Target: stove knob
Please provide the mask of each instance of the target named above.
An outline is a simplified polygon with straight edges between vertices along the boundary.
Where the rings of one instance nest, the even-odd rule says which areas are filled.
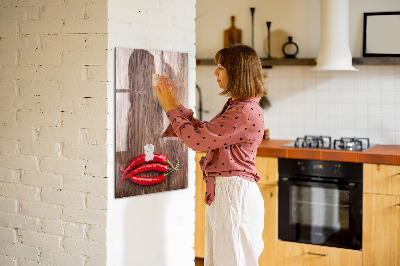
[[[334,174],[338,174],[340,170],[341,166],[342,165],[339,164],[335,165],[334,169],[333,173],[334,171]]]
[[[304,166],[303,162],[299,161],[298,163],[299,169],[300,171],[304,171],[305,169],[305,164]]]

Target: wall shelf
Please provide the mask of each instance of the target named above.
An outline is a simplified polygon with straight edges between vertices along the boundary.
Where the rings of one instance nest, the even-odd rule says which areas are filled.
[[[278,65],[282,66],[283,65],[316,65],[316,59],[312,58],[274,58],[270,59],[264,58],[260,58],[263,67],[270,67]],[[352,58],[353,65],[400,65],[400,57],[362,57],[360,58]],[[212,65],[216,65],[213,59],[196,59],[196,66]]]
[[[353,58],[353,65],[400,65],[400,57],[362,57],[360,58]]]

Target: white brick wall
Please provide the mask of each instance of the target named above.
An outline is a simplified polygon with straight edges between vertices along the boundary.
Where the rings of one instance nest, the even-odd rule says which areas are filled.
[[[116,207],[115,218],[123,222],[130,222],[125,216],[133,213],[109,202],[109,197],[113,197],[113,178],[107,179],[107,158],[113,158],[113,111],[107,105],[113,106],[113,89],[114,62],[113,55],[115,46],[125,45],[131,47],[176,51],[189,53],[189,108],[194,106],[195,58],[194,33],[195,1],[176,0],[172,1],[134,1],[126,3],[103,0],[28,0],[1,0],[0,5],[0,87],[0,265],[106,265],[106,254],[115,254],[106,249],[106,243],[119,247],[127,244],[122,242],[115,243],[116,239],[106,239],[107,217],[107,206]],[[171,212],[158,218],[168,220],[175,219],[164,231],[174,237],[179,235],[180,243],[193,243],[194,223],[194,154],[190,153],[189,189],[153,196],[155,206],[166,198],[170,205],[160,208],[173,210],[176,202],[186,202],[179,209],[179,213]],[[153,256],[152,265],[191,265],[194,253],[192,247],[166,244],[155,236],[154,240],[164,257]],[[142,218],[152,220],[153,214],[146,218],[147,210],[132,209],[139,212]],[[149,257],[143,252],[142,257],[135,260],[139,264]],[[112,22],[108,22],[108,11],[115,15]],[[126,252],[123,260],[130,261],[131,252]],[[166,248],[168,254],[180,254],[172,257],[164,255]],[[111,265],[121,260],[109,260]],[[180,213],[184,209],[190,216]],[[107,191],[108,181],[112,187]],[[111,162],[110,172],[113,177]]]
[[[0,192],[0,265],[106,265],[105,235],[106,229],[107,195],[106,163],[107,159],[106,141],[107,95],[107,0],[93,0],[67,1],[61,0],[1,0],[0,5]]]
[[[0,240],[5,241],[11,242],[12,243],[16,243],[17,241],[17,237],[16,230],[12,228],[2,227],[0,227]]]
[[[84,224],[74,223],[70,222],[65,225],[65,234],[66,236],[75,238],[82,239],[86,236],[85,234],[85,230],[86,226]]]
[[[72,253],[62,252],[58,252],[45,249],[42,249],[41,254],[41,261],[46,264],[61,266],[82,265],[86,264],[85,263],[86,259],[84,256]]]

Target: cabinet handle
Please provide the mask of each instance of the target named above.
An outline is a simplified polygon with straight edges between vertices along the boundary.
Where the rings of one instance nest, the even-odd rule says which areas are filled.
[[[318,253],[308,252],[308,254],[313,255],[324,256],[328,256],[328,254],[322,254]]]
[[[400,204],[397,204],[397,206],[400,206]]]

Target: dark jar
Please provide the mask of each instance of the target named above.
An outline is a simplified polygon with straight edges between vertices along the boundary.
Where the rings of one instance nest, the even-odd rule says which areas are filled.
[[[289,36],[288,38],[288,42],[285,43],[282,48],[282,51],[285,56],[285,58],[296,58],[297,53],[298,55],[299,48],[298,50],[298,45],[292,41],[292,36]]]

